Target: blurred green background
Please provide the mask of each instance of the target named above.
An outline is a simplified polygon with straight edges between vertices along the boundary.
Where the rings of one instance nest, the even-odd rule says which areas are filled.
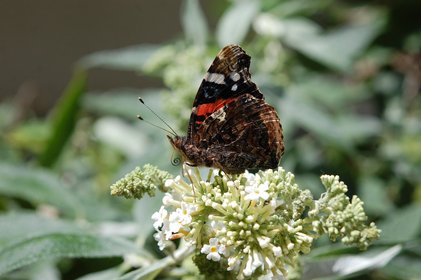
[[[150,163],[178,175],[181,169],[171,165],[172,151],[164,132],[136,119],[137,113],[155,124],[161,124],[137,99],[138,95],[181,134],[185,133],[192,102],[205,71],[221,47],[230,43],[240,44],[252,58],[252,77],[270,103],[278,110],[284,130],[286,151],[280,165],[296,174],[298,182],[318,196],[323,190],[318,177],[323,174],[339,175],[350,188],[350,193],[360,196],[370,217],[383,230],[381,239],[365,253],[324,241],[318,242],[312,252],[303,258],[303,279],[421,279],[421,101],[419,97],[421,81],[421,1],[343,1],[321,0],[205,1],[186,0],[182,1],[152,1],[102,2],[95,4],[61,6],[35,3],[22,5],[2,2],[0,59],[2,76],[0,114],[0,266],[0,279],[115,279],[136,266],[141,273],[124,276],[120,279],[149,279],[155,275],[141,270],[160,258],[153,240],[150,216],[160,205],[160,197],[131,201],[109,196],[109,186],[135,167]],[[14,13],[21,15],[39,15],[33,22],[17,21]],[[160,274],[162,278],[190,276],[194,273],[184,267],[179,276]],[[345,257],[353,256],[355,263]],[[42,32],[47,27],[54,31]]]

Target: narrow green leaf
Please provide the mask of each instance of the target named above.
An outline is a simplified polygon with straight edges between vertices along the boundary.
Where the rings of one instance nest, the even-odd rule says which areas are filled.
[[[387,195],[387,193],[385,190],[385,183],[376,177],[367,177],[360,178],[359,187],[359,196],[362,200],[366,202],[364,206],[365,210],[370,214],[377,215],[383,215],[394,211],[394,207]]]
[[[108,257],[121,256],[128,253],[135,253],[137,249],[135,245],[127,241],[119,239],[83,234],[75,234],[53,233],[39,236],[16,243],[2,249],[0,253],[0,275],[4,274],[19,268],[41,260],[62,257],[78,258],[85,257]]]
[[[21,198],[35,205],[42,204],[49,204],[54,206],[61,210],[68,216],[73,217],[79,213],[83,208],[78,201],[73,192],[69,189],[65,187],[64,183],[60,181],[56,175],[46,170],[34,168],[29,168],[22,166],[17,166],[2,164],[0,164],[0,194]]]
[[[336,129],[343,139],[347,139],[351,142],[357,142],[368,138],[372,136],[380,135],[382,127],[382,125],[379,119],[375,117],[369,116],[361,116],[353,114],[341,114],[336,117],[334,121]]]
[[[305,263],[306,265],[305,272],[302,276],[303,279],[315,279],[319,280],[336,279],[348,279],[350,275],[355,276],[363,274],[364,272],[380,268],[385,266],[402,251],[402,247],[398,245],[390,248],[376,248],[363,253],[352,252],[350,248],[337,249],[334,251],[326,246],[325,249],[333,251],[330,253],[326,252],[321,254],[320,253],[315,255],[311,251],[310,256],[305,256]]]
[[[288,94],[288,96],[282,100],[281,105],[282,119],[296,124],[315,134],[322,140],[327,140],[329,144],[334,144],[347,150],[352,149],[354,143],[379,134],[381,129],[381,123],[378,119],[371,117],[357,116],[352,114],[340,115],[325,111],[324,107],[307,100]],[[364,122],[364,126],[359,125]]]
[[[130,272],[117,279],[119,280],[152,280],[165,268],[171,263],[174,262],[166,258],[165,258],[158,261],[149,266],[138,269]]]
[[[4,134],[5,138],[7,138],[8,142],[12,144],[14,148],[21,150],[30,151],[36,154],[40,154],[43,150],[50,135],[50,130],[51,128],[48,123],[42,120],[29,120],[25,122],[18,125],[20,126],[14,127],[11,131]]]
[[[280,18],[268,13],[263,13],[258,16],[255,21],[253,25],[255,31],[259,34],[278,38],[282,40],[287,42],[297,37],[299,38],[302,37],[312,36],[321,32],[321,28],[314,22],[308,19],[299,17],[291,18],[280,19]]]
[[[411,280],[421,279],[421,260],[412,256],[400,255],[395,258],[386,266],[385,266],[379,270],[387,276],[382,279],[413,279]]]
[[[334,111],[340,113],[342,113],[344,109],[348,109],[350,103],[366,100],[368,97],[367,90],[364,86],[345,83],[332,78],[319,75],[311,75],[306,77],[301,81],[288,87],[288,93],[293,96],[299,96],[300,99],[309,100],[323,105],[329,107],[329,111]]]
[[[251,23],[258,12],[260,8],[260,1],[248,0],[250,1],[236,1],[224,14],[218,24],[216,33],[217,35],[217,40],[219,45],[222,46],[233,43],[238,44],[242,43],[250,28]]]
[[[335,272],[342,276],[355,274],[356,273],[360,273],[367,270],[372,270],[376,268],[383,267],[388,264],[391,260],[401,252],[402,248],[399,244],[390,248],[384,249],[376,249],[365,252],[357,255],[345,256],[338,259],[333,267],[334,272]]]
[[[394,243],[398,243],[413,240],[420,234],[421,230],[421,205],[415,204],[407,207],[403,209],[396,210],[389,215],[386,219],[378,223],[378,227],[382,230],[380,242]]]
[[[77,119],[77,114],[79,113],[80,101],[82,96],[85,91],[86,79],[86,73],[83,71],[76,71],[73,76],[73,77],[59,102],[55,108],[52,117],[52,129],[51,134],[46,146],[45,145],[44,150],[39,159],[40,164],[44,166],[52,166],[58,159],[65,145],[71,136],[73,132]]]
[[[208,34],[208,29],[206,21],[205,16],[202,11],[198,0],[183,0],[182,14],[181,16],[184,32],[188,40],[195,43],[197,45],[204,45],[206,42]]]
[[[331,143],[335,143],[344,147],[350,146],[346,138],[344,143],[342,136],[332,130],[337,129],[331,116],[325,112],[324,112],[322,108],[316,104],[289,96],[283,99],[281,105],[282,118],[294,123],[318,135],[323,140],[327,140]]]
[[[336,70],[345,71],[349,70],[352,65],[353,61],[371,42],[379,33],[383,24],[380,22],[373,22],[366,25],[345,27],[319,35],[319,34],[301,37],[297,36],[293,36],[285,37],[285,41],[290,47],[295,49],[310,58],[328,67],[330,67]]]
[[[183,246],[176,250],[173,254],[153,263],[152,265],[145,267],[132,271],[118,278],[118,280],[151,280],[155,278],[163,269],[167,267],[183,260],[188,256],[192,254],[194,250],[194,246],[190,246],[184,247]]]
[[[8,213],[8,214],[0,216],[0,248],[11,244],[20,241],[36,236],[59,232],[64,233],[82,233],[83,231],[80,227],[73,223],[63,220],[43,217],[32,213]]]
[[[60,271],[57,265],[57,260],[45,260],[28,266],[23,269],[16,270],[10,273],[6,277],[0,279],[14,279],[37,280],[60,280],[62,279]]]
[[[132,46],[128,47],[119,49],[102,51],[91,54],[86,56],[79,60],[78,65],[86,69],[98,67],[116,70],[137,71],[141,71],[145,63],[151,56],[160,46],[158,45],[150,45],[146,44],[142,45]]]
[[[112,268],[106,270],[88,274],[75,280],[114,280],[118,278],[121,274],[121,273],[120,269],[116,268]]]

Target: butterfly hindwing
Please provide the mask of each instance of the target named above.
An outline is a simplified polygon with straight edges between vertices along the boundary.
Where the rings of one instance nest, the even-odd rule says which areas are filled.
[[[244,94],[231,103],[220,109],[208,117],[200,127],[197,134],[200,141],[197,145],[209,151],[225,169],[235,173],[233,170],[255,169],[262,168],[266,169],[276,167],[283,153],[282,130],[276,110],[261,99],[258,99],[249,94]]]

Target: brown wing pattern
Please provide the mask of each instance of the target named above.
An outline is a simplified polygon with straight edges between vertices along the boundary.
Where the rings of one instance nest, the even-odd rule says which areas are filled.
[[[206,156],[215,163],[215,165],[229,173],[239,173],[245,170],[276,168],[283,153],[284,148],[283,141],[282,128],[275,110],[261,99],[258,99],[249,94],[245,94],[237,99],[236,101],[227,105],[207,118],[197,132],[199,136],[200,141],[194,145],[207,150]]]
[[[189,126],[188,135],[194,134],[197,130],[199,125],[212,113],[218,109],[215,104],[219,100],[231,101],[241,95],[248,93],[258,98],[263,98],[263,96],[256,86],[251,80],[251,76],[249,70],[251,58],[245,52],[242,48],[237,45],[228,45],[221,50],[215,58],[204,77],[196,95],[193,105],[192,112],[190,119]]]
[[[246,170],[255,170],[273,168],[277,167],[284,150],[282,128],[276,110],[265,102],[262,94],[251,80],[249,69],[250,63],[250,57],[238,45],[230,45],[225,47],[220,51],[203,79],[193,104],[187,136],[169,136],[169,140],[175,149],[179,151],[183,159],[191,165],[217,167],[228,173],[240,173]]]

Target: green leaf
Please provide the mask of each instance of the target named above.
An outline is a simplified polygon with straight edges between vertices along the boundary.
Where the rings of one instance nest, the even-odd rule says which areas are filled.
[[[0,232],[0,247],[6,246],[18,241],[27,239],[31,237],[53,233],[61,232],[62,233],[81,233],[85,231],[82,228],[73,223],[63,220],[43,217],[32,213],[8,213],[8,214],[0,216],[0,228],[2,229]]]
[[[282,100],[280,105],[281,109],[283,122],[292,124],[293,123],[302,127],[311,132],[315,133],[320,137],[321,141],[326,140],[330,143],[334,143],[343,147],[349,147],[347,141],[343,142],[343,137],[339,134],[334,132],[335,127],[334,122],[331,116],[324,112],[322,108],[316,104],[293,97],[289,96]],[[285,133],[287,136],[287,131]]]
[[[86,73],[83,71],[76,71],[73,76],[73,77],[59,102],[54,109],[54,112],[52,116],[52,129],[50,137],[39,159],[40,164],[44,166],[52,166],[59,157],[65,145],[71,136],[75,126],[80,106],[80,101],[85,90],[86,82]]]
[[[398,243],[413,240],[420,234],[421,230],[421,205],[415,204],[402,209],[396,210],[389,215],[386,219],[378,223],[378,227],[382,230],[381,234],[381,238],[378,242],[394,243]]]
[[[361,116],[352,114],[341,114],[334,119],[335,123],[334,125],[335,129],[334,129],[333,133],[337,133],[341,135],[342,141],[358,142],[372,136],[380,135],[382,127],[382,125],[379,119],[374,117],[368,116]]]
[[[152,280],[165,268],[173,262],[173,261],[167,258],[165,258],[158,261],[149,266],[138,269],[130,272],[117,279],[119,280]]]
[[[136,246],[128,241],[114,238],[104,237],[86,234],[54,233],[33,237],[11,245],[2,249],[0,253],[0,275],[41,260],[62,257],[78,258],[85,257],[108,257],[121,256],[125,254],[136,252]]]
[[[349,70],[354,60],[372,41],[380,32],[383,25],[380,21],[364,25],[345,27],[322,34],[317,34],[306,36],[293,36],[285,37],[285,41],[290,47],[295,49],[304,55],[328,67],[341,71],[345,71]]]
[[[381,215],[389,213],[394,210],[393,205],[387,195],[387,191],[386,191],[384,183],[376,177],[363,177],[358,184],[359,196],[362,200],[366,202],[364,206],[365,210],[370,214],[377,215]]]
[[[233,43],[238,44],[242,43],[249,30],[251,24],[254,18],[258,12],[260,7],[260,1],[248,0],[250,1],[238,1],[233,4],[224,14],[218,24],[216,33],[217,35],[217,40],[219,45],[222,46]]]
[[[57,176],[43,169],[29,168],[22,166],[17,166],[2,164],[0,164],[0,194],[21,198],[35,205],[42,204],[49,204],[54,206],[61,210],[68,216],[73,217],[77,215],[83,208],[80,204],[72,191],[59,180]]]
[[[195,43],[197,45],[205,45],[207,39],[208,33],[208,29],[205,17],[200,7],[200,4],[198,0],[184,0],[183,3],[181,19],[185,35],[188,40]]]
[[[352,251],[352,248],[346,248],[333,246],[333,251],[330,245],[323,248],[313,250],[310,255],[305,257],[305,264],[306,262],[305,272],[302,276],[303,279],[317,279],[321,280],[334,279],[349,279],[346,277],[360,275],[367,271],[377,269],[385,266],[395,257],[400,253],[402,249],[399,245],[384,249],[382,248],[372,249],[366,252],[358,254]]]
[[[368,98],[367,89],[360,85],[352,85],[339,81],[336,79],[318,75],[306,75],[305,77],[301,77],[300,83],[291,84],[288,88],[288,94],[294,96],[299,96],[300,99],[309,100],[323,105],[328,107],[330,111],[334,111],[340,113],[349,108],[349,104],[366,100]]]
[[[93,273],[91,273],[82,277],[75,279],[78,280],[114,280],[118,278],[121,274],[121,272],[119,269],[115,268],[111,268],[106,270]]]
[[[412,256],[400,255],[393,259],[387,266],[383,267],[380,271],[389,277],[384,277],[384,279],[413,279],[413,280],[417,279],[421,279],[421,266],[420,264],[421,260]]]
[[[7,279],[14,279],[37,280],[62,280],[59,268],[57,266],[57,260],[45,260],[47,261],[42,261],[28,266],[23,269],[16,270],[8,274],[7,277],[1,278],[2,279],[6,278]]]
[[[291,18],[281,19],[271,14],[265,13],[259,15],[253,25],[255,30],[258,34],[263,35],[274,37],[287,41],[293,40],[296,37],[303,37],[312,36],[321,32],[321,28],[315,23],[309,19],[296,17],[297,18]]]
[[[182,246],[177,250],[170,256],[165,257],[165,258],[155,262],[152,265],[135,270],[128,273],[117,279],[119,280],[151,280],[155,278],[163,269],[175,264],[177,262],[179,262],[192,254],[195,248],[191,246],[184,247]]]
[[[21,124],[5,135],[7,139],[15,148],[22,149],[26,151],[30,151],[36,154],[38,154],[42,152],[50,135],[50,127],[48,123],[44,121],[38,120],[29,120]]]
[[[336,115],[326,111],[324,107],[310,101],[299,98],[288,93],[288,96],[282,100],[280,104],[283,122],[288,123],[294,123],[317,135],[323,144],[334,144],[346,150],[351,150],[354,145],[354,143],[379,134],[381,129],[381,124],[378,119],[371,117],[358,116],[351,114]]]
[[[114,50],[109,50],[97,52],[86,56],[79,60],[78,65],[86,69],[98,67],[116,70],[137,71],[141,71],[145,63],[159,47],[159,45],[151,45],[145,44],[143,45],[132,46],[128,47]]]
[[[361,254],[349,256],[342,257],[336,261],[334,267],[333,265],[333,270],[340,275],[344,276],[346,275],[350,275],[367,270],[372,270],[375,268],[383,267],[389,263],[392,259],[400,253],[402,248],[399,244],[390,248],[384,249],[376,249],[365,252]]]

